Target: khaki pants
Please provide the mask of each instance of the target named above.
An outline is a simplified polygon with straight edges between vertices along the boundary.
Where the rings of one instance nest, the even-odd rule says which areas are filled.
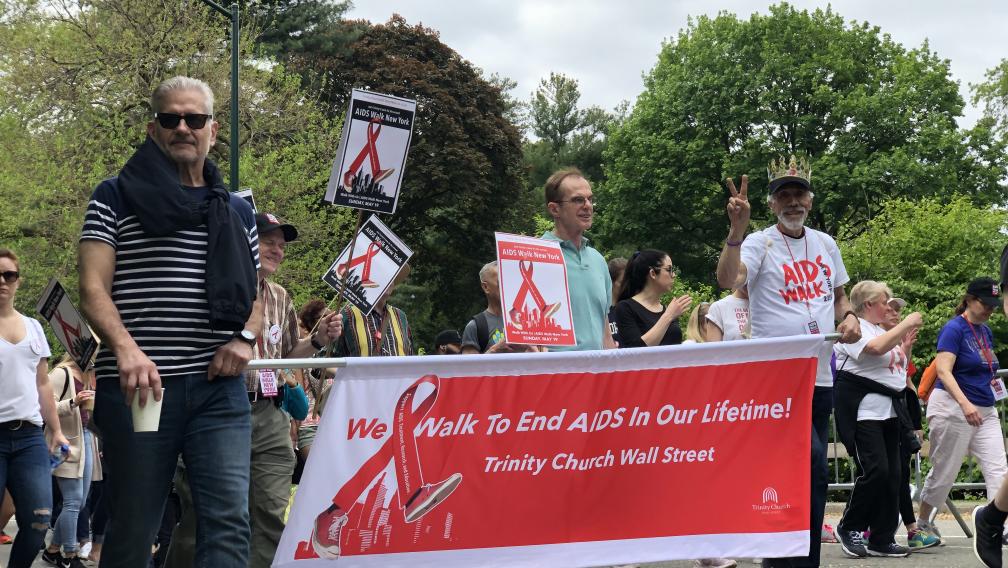
[[[249,493],[249,506],[251,533],[249,564],[250,568],[268,568],[272,563],[284,526],[284,513],[290,497],[291,479],[296,462],[290,437],[290,417],[268,400],[260,400],[251,405],[252,422],[251,463]],[[173,534],[171,546],[165,568],[191,568],[193,564],[196,534],[196,524],[189,487],[186,482],[184,469],[180,468],[175,480],[177,490],[182,506],[182,517]]]
[[[984,421],[978,428],[968,424],[958,403],[945,390],[936,388],[929,399],[927,413],[929,428],[931,469],[926,477],[921,495],[921,500],[938,509],[945,501],[959,471],[964,457],[968,454],[974,457],[980,466],[986,487],[988,499],[993,499],[1008,469],[1008,462],[996,407],[977,407]]]

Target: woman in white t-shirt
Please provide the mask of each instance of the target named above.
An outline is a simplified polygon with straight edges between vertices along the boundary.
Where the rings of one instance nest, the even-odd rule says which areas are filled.
[[[835,345],[838,372],[835,387],[835,414],[838,435],[855,461],[857,474],[850,498],[838,526],[837,535],[844,553],[854,557],[876,556],[889,557],[907,556],[909,549],[896,543],[894,537],[899,521],[900,439],[910,425],[903,399],[906,377],[907,358],[900,345],[905,335],[923,325],[921,314],[914,312],[887,331],[883,328],[894,308],[888,303],[893,294],[885,283],[862,280],[851,289],[850,301],[860,321],[861,337],[856,343]],[[865,543],[862,534],[870,528],[870,538]]]
[[[14,502],[18,531],[10,552],[9,568],[28,568],[43,546],[52,506],[49,453],[60,453],[60,446],[69,444],[61,431],[47,374],[50,351],[41,325],[35,320],[22,315],[14,309],[14,299],[20,283],[18,257],[8,249],[0,248],[0,493],[5,486],[9,490]],[[46,423],[51,425],[51,437],[48,446],[43,432],[43,415]]]

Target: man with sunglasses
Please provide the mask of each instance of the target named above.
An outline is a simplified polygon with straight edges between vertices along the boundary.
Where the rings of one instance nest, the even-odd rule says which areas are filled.
[[[179,454],[186,464],[202,536],[196,550],[196,566],[247,567],[249,542],[248,494],[251,427],[248,399],[242,374],[262,326],[262,308],[257,299],[258,240],[253,212],[247,201],[227,193],[219,169],[207,157],[219,127],[213,119],[213,94],[205,82],[186,77],[174,77],[158,85],[151,98],[152,119],[147,125],[147,138],[117,175],[98,185],[89,202],[79,246],[80,289],[83,311],[103,342],[96,361],[97,382],[94,421],[102,433],[109,472],[107,484],[111,521],[101,561],[101,567],[146,567]],[[158,429],[153,432],[135,432],[130,406],[136,396],[141,407],[160,401]]]
[[[554,222],[554,230],[545,232],[541,238],[560,242],[565,261],[573,321],[577,346],[564,348],[556,347],[552,350],[593,350],[614,348],[615,344],[609,331],[608,312],[612,296],[612,283],[605,259],[597,250],[588,245],[588,239],[583,235],[593,224],[594,198],[590,184],[576,167],[558,170],[549,177],[544,186],[546,207]]]

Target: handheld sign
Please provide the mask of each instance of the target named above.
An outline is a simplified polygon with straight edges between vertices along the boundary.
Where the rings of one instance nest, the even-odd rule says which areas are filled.
[[[505,325],[505,340],[509,343],[554,346],[571,346],[576,344],[567,281],[566,267],[559,243],[536,238],[500,233],[495,233],[496,238],[501,301]]]
[[[384,294],[413,253],[396,235],[373,214],[361,227],[352,243],[354,254],[350,254],[351,245],[346,246],[323,277],[323,281],[338,291],[342,290],[347,300],[360,309],[365,315],[370,313],[378,299]]]
[[[411,139],[417,101],[355,89],[351,92],[351,98],[340,141],[324,199],[333,204],[387,214],[395,213],[407,154]]]
[[[48,321],[58,340],[82,370],[87,370],[94,354],[98,348],[98,342],[74,305],[57,279],[53,278],[49,282],[36,306],[37,311]]]
[[[235,192],[235,196],[239,197],[245,200],[252,208],[254,213],[258,214],[258,210],[255,203],[252,190],[251,188],[246,188],[239,191]]]

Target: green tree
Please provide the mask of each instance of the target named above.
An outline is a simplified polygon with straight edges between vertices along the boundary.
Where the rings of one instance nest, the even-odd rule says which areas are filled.
[[[908,301],[904,313],[919,311],[926,317],[914,350],[915,360],[918,366],[929,363],[934,356],[938,330],[952,317],[969,281],[980,276],[997,277],[999,252],[1004,245],[1005,210],[975,206],[967,196],[957,195],[947,200],[931,197],[912,200],[898,198],[886,202],[880,213],[868,222],[866,230],[856,238],[841,245],[841,251],[852,283],[867,279],[887,282],[895,295]],[[995,350],[1003,357],[1008,353],[1008,320],[995,314],[990,323],[995,335]]]
[[[42,5],[31,0],[5,3],[0,37],[0,91],[0,216],[7,221],[0,229],[0,241],[21,253],[26,277],[18,297],[18,309],[30,314],[48,277],[59,276],[72,295],[76,295],[76,243],[88,199],[97,182],[116,174],[145,135],[145,125],[150,119],[149,95],[159,81],[180,73],[206,79],[218,97],[214,115],[222,123],[216,147],[210,152],[227,176],[230,54],[226,21],[210,13],[201,2],[153,3],[142,0],[63,1]],[[340,133],[340,119],[328,120],[301,87],[299,77],[278,66],[243,65],[240,99],[242,185],[254,188],[260,206],[284,208],[284,214],[300,224],[307,257],[333,240],[331,232],[348,232],[351,214],[315,205],[324,188],[331,157]],[[293,260],[290,273],[305,282],[303,294],[296,285],[294,291],[306,296],[321,276],[306,278]],[[256,48],[251,27],[243,43],[243,61],[250,61]],[[290,250],[295,258],[300,244]]]
[[[421,26],[410,26],[398,15],[384,24],[372,25],[362,22],[346,22],[342,25],[358,34],[346,51],[309,53],[292,60],[292,67],[305,74],[329,116],[345,115],[351,89],[357,87],[417,100],[417,115],[397,212],[384,221],[416,251],[411,283],[420,287],[392,298],[409,314],[420,343],[426,345],[441,328],[461,328],[485,301],[477,281],[478,268],[495,256],[493,231],[527,232],[531,227],[531,212],[522,205],[528,203],[521,177],[521,145],[517,129],[507,119],[508,103],[499,85],[484,78],[479,70],[439,40],[437,32]],[[423,318],[429,301],[431,317]],[[345,233],[339,246],[350,239]]]
[[[251,22],[258,33],[255,39],[265,53],[283,62],[295,56],[322,50],[334,52],[346,49],[356,33],[342,25],[341,20],[352,5],[351,1],[313,0],[243,0],[239,3],[242,21]]]
[[[622,252],[647,245],[675,251],[675,261],[700,278],[713,278],[713,265],[726,230],[724,177],[749,173],[753,219],[771,222],[765,200],[767,163],[775,156],[797,152],[811,156],[816,199],[808,224],[844,239],[859,234],[888,197],[912,198],[961,192],[978,204],[998,203],[1005,199],[1006,156],[997,150],[989,128],[959,129],[955,123],[964,105],[949,71],[949,63],[930,50],[927,44],[908,50],[868,23],[848,22],[832,10],[800,11],[784,3],[744,20],[728,13],[694,19],[664,46],[627,121],[610,135],[605,163],[607,180],[600,192],[599,230],[604,246]]]
[[[992,119],[996,124],[999,132],[1003,135],[1008,135],[1008,59],[1002,59],[998,66],[986,71],[986,81],[971,86],[973,91],[973,104],[984,104],[985,117]]]

